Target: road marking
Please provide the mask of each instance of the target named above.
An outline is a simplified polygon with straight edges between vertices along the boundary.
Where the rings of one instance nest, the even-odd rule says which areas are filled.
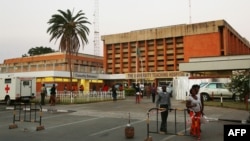
[[[42,109],[42,112],[53,112],[54,111],[55,112],[59,112],[64,113],[71,112],[69,110],[65,110],[55,109],[50,108],[46,109]],[[14,110],[14,107],[6,107],[6,110]],[[30,111],[30,108],[25,108],[27,109],[23,108],[21,109],[23,110]],[[38,110],[40,110],[39,108]]]
[[[166,141],[176,136],[180,136],[178,135],[171,135],[167,137],[162,139],[162,140],[159,141]],[[179,132],[184,132],[186,130],[184,129]],[[188,130],[190,130],[190,128],[185,129]]]
[[[99,118],[94,118],[83,120],[78,121],[74,122],[66,123],[68,124],[63,124],[55,126],[52,126],[45,129],[51,129],[65,126],[76,124],[89,121],[94,120],[100,119],[103,117],[97,117]]]
[[[107,132],[121,128],[124,128],[125,126],[126,125],[122,125],[120,126],[116,126],[116,127],[105,130],[102,130],[102,131],[91,134],[90,136],[94,136],[105,133],[106,132]],[[138,121],[130,123],[133,124],[131,125],[138,123],[144,122],[147,120],[140,120]]]

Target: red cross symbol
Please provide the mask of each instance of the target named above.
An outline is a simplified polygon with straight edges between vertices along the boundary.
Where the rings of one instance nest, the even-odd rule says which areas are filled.
[[[6,93],[8,93],[8,91],[10,90],[10,86],[9,88],[8,83],[5,88]]]

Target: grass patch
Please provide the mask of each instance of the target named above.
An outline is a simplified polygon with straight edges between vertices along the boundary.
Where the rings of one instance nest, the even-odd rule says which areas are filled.
[[[203,103],[205,104],[203,105],[208,106],[220,107],[227,108],[231,108],[241,110],[248,110],[250,107],[250,105],[248,105],[248,109],[246,108],[246,104],[243,102],[237,102],[229,101],[225,101],[222,103],[219,101],[207,101]]]

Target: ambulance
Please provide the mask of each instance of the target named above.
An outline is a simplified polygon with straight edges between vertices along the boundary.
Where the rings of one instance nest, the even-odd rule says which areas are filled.
[[[21,102],[28,102],[33,98],[35,97],[36,91],[36,78],[32,77],[18,77],[10,76],[8,77],[0,77],[0,101],[2,101],[6,102],[7,105],[10,105],[11,103],[16,101]]]

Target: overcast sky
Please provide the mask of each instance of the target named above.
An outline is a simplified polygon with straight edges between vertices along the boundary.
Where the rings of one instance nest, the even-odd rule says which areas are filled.
[[[132,31],[135,30],[180,24],[196,23],[222,19],[226,20],[240,35],[250,41],[250,19],[249,15],[250,11],[250,0],[99,0],[99,21],[98,23],[100,36],[105,35]],[[49,26],[47,22],[53,14],[58,14],[58,9],[65,11],[66,9],[74,10],[76,14],[81,9],[85,14],[88,19],[92,24],[94,21],[94,10],[95,12],[94,0],[1,0],[0,11],[0,64],[5,59],[20,57],[24,54],[26,54],[30,48],[41,46],[50,47],[55,50],[58,50],[58,40],[55,44],[55,41],[49,42],[50,36],[47,32]],[[94,28],[94,24],[88,26],[91,31],[89,38],[89,44],[84,47],[83,50],[81,46],[80,52],[90,54],[94,54],[94,49],[93,44],[94,38],[93,34]],[[100,54],[102,57],[102,42],[100,42]],[[189,5],[189,1],[191,2],[191,6]]]

